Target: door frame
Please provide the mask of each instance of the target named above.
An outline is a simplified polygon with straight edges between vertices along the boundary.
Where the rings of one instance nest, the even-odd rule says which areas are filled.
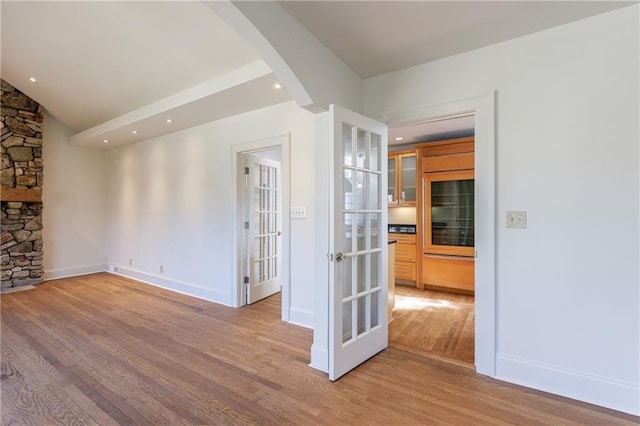
[[[496,373],[496,248],[495,244],[496,228],[496,180],[495,151],[496,91],[491,91],[480,95],[439,104],[413,107],[398,111],[375,114],[373,118],[389,125],[408,124],[446,118],[450,116],[471,113],[475,114],[475,168],[476,198],[475,263],[475,366],[478,373],[493,377]]]
[[[241,208],[244,202],[244,180],[239,178],[244,167],[243,155],[274,149],[281,148],[282,204],[282,282],[281,305],[281,320],[290,321],[290,295],[291,291],[290,280],[290,243],[291,239],[290,230],[290,165],[290,133],[286,133],[242,143],[232,146],[231,160],[232,166],[231,184],[233,189],[233,200],[231,204],[231,210],[233,227],[232,248],[232,279],[230,284],[231,306],[236,307],[244,306],[247,302],[242,300],[242,260],[243,221]]]

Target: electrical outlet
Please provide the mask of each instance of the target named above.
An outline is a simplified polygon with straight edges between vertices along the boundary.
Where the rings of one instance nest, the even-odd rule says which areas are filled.
[[[307,215],[306,211],[306,207],[291,207],[291,210],[290,215],[291,219],[306,219]]]
[[[129,266],[132,266],[132,260],[130,257],[129,262]]]
[[[527,228],[527,211],[507,211],[506,224],[506,228]]]
[[[164,270],[163,265],[160,265],[159,270],[160,270],[160,274],[163,274],[163,268]]]

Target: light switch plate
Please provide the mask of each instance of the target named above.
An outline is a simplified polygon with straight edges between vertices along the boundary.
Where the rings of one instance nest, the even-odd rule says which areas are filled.
[[[290,215],[291,219],[306,219],[307,215],[306,211],[306,207],[291,207]]]
[[[506,222],[506,228],[527,228],[527,211],[507,211]]]

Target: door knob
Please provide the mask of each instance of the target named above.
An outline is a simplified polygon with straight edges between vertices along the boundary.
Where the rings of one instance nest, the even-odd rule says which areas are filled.
[[[342,262],[344,259],[344,254],[342,252],[338,252],[335,257],[337,263],[338,262]]]

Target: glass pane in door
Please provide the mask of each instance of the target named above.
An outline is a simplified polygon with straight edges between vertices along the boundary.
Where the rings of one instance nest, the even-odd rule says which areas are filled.
[[[379,191],[381,175],[378,173],[369,173],[369,188],[368,195],[369,205],[369,209],[376,210],[380,209]]]
[[[342,342],[345,343],[351,340],[354,336],[352,327],[352,323],[353,301],[348,301],[343,303],[342,310],[343,308],[342,329]]]
[[[381,146],[381,136],[374,133],[370,133],[370,142],[369,165],[369,169],[372,170],[377,171],[381,170],[381,163],[380,161],[381,157],[380,155],[382,147]]]
[[[344,253],[351,252],[353,249],[353,236],[352,227],[353,217],[356,215],[353,213],[344,213],[344,234],[343,238],[342,247],[340,251]]]
[[[379,288],[381,284],[379,273],[379,263],[380,265],[379,259],[382,252],[374,252],[370,254],[371,258],[371,267],[370,265],[371,275],[370,286],[372,289]]]
[[[357,322],[358,326],[357,330],[359,335],[363,334],[369,328],[367,322],[367,307],[370,303],[370,299],[368,295],[364,295],[358,298],[358,309]]]
[[[354,166],[353,154],[352,131],[352,127],[344,122],[342,129],[343,149],[343,161],[345,166]]]
[[[371,306],[370,325],[372,328],[378,326],[380,323],[380,313],[379,309],[380,303],[379,299],[380,297],[380,291],[376,291],[371,294]]]
[[[348,298],[354,294],[353,288],[353,284],[354,274],[353,270],[356,265],[353,264],[353,258],[348,257],[342,263],[344,281],[342,297],[344,299]]]
[[[367,135],[365,131],[361,129],[358,129],[357,132],[356,158],[356,166],[359,168],[364,168],[368,158],[367,153],[367,144],[366,146],[367,139]]]

